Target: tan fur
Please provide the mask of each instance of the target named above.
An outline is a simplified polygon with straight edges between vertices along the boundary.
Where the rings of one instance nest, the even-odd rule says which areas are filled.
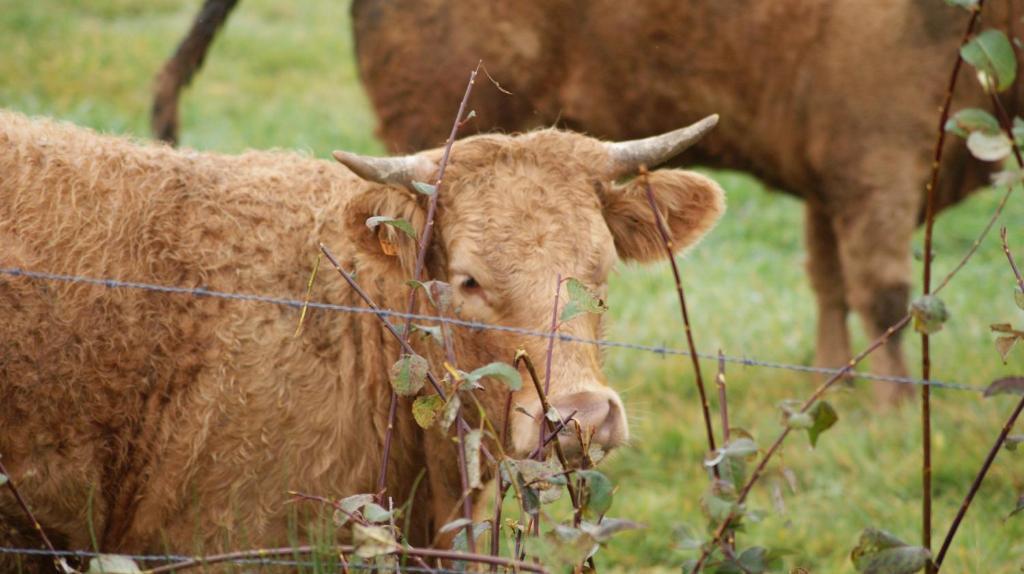
[[[390,397],[386,374],[399,349],[373,316],[311,310],[300,336],[294,336],[299,311],[287,307],[0,276],[0,454],[48,532],[65,547],[88,549],[90,518],[103,552],[192,552],[288,543],[290,514],[298,514],[298,539],[317,510],[309,505],[286,505],[288,489],[334,497],[375,490]],[[371,215],[403,216],[422,228],[425,202],[410,191],[362,181],[337,164],[286,152],[251,152],[238,156],[184,151],[102,135],[77,127],[0,111],[0,266],[301,299],[321,240],[382,307],[404,308],[414,246],[409,238],[384,231],[400,252],[389,258],[364,222]],[[547,129],[519,136],[484,136],[457,143],[446,175],[428,267],[431,276],[444,280],[455,267],[481,281],[487,301],[456,291],[461,317],[543,330],[550,314],[555,274],[577,277],[602,292],[618,246],[625,256],[650,259],[642,226],[606,224],[625,213],[642,219],[644,197],[607,181],[603,148],[595,139]],[[426,544],[460,492],[450,438],[418,430],[401,401],[387,491],[401,505],[420,469],[429,468],[428,485],[418,491],[409,540]],[[678,248],[691,244],[722,214],[721,191],[708,179],[680,170],[662,170],[652,176],[662,210],[670,215]],[[521,346],[542,362],[545,340],[501,333],[453,330],[459,364],[465,371],[495,360],[509,361]],[[555,349],[551,396],[606,388],[595,348],[560,342]],[[322,269],[311,299],[351,305],[362,303],[335,273]],[[504,392],[490,381],[480,396],[490,418],[500,424]],[[587,337],[599,336],[600,319],[581,316],[563,330]],[[0,494],[0,521],[16,525],[21,514],[9,496]],[[436,348],[416,342],[440,372]],[[516,402],[535,400],[524,390]],[[19,543],[32,543],[26,530]]]
[[[644,2],[547,0],[506,3],[476,1],[356,0],[352,8],[360,72],[381,119],[380,136],[396,151],[439,143],[465,82],[462,73],[483,58],[491,75],[515,95],[503,95],[485,82],[473,94],[479,129],[515,129],[554,122],[616,140],[660,133],[713,112],[721,113],[721,126],[696,149],[692,159],[709,165],[750,171],[774,186],[807,199],[809,271],[819,304],[818,363],[835,368],[850,357],[846,320],[848,307],[859,313],[872,337],[905,314],[910,282],[910,237],[919,218],[943,91],[968,14],[941,2],[836,0],[687,0],[649,0]],[[986,168],[968,158],[961,142],[947,146],[947,164],[938,193],[939,207],[948,206],[985,181]],[[1024,13],[1024,1],[986,5],[988,25],[1019,26],[1013,15]],[[902,376],[907,372],[897,342],[875,357],[874,371]],[[989,105],[970,73],[966,72],[954,108]],[[508,35],[534,37],[541,50],[516,50]],[[1006,101],[1015,108],[1022,104],[1017,87]]]

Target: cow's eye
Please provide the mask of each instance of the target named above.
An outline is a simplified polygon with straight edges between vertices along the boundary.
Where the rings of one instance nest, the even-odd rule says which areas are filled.
[[[474,291],[480,289],[480,286],[476,279],[471,276],[468,276],[464,279],[463,279],[460,285],[461,289],[468,291]]]

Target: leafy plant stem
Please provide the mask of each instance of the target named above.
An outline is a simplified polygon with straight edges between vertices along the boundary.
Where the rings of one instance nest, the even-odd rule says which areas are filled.
[[[935,196],[947,130],[944,128],[948,119],[956,85],[963,62],[958,49],[944,97],[937,129],[938,133],[934,150],[929,183],[926,188],[926,217],[924,242],[923,295],[930,295],[931,287],[933,234],[935,215]],[[922,546],[930,551],[932,532],[932,468],[930,386],[926,384],[921,386],[922,456]],[[930,379],[931,362],[929,333],[921,332],[922,358],[921,377],[926,381]],[[977,6],[972,13],[960,42],[960,48],[968,42],[980,16],[984,0],[980,0]],[[932,567],[930,563],[925,567],[926,574],[932,574]]]
[[[426,254],[430,244],[440,189],[453,145],[462,122],[463,116],[474,85],[477,74],[482,64],[481,60],[471,73],[449,136],[447,140],[439,167],[438,176],[434,184],[437,191],[429,197],[425,224],[420,237],[412,280],[418,281],[422,274],[426,259]],[[382,499],[386,490],[386,483],[391,446],[394,432],[394,424],[397,414],[398,394],[392,389],[389,407],[386,431],[377,488],[378,498]],[[407,309],[410,314],[415,310],[417,288],[410,285]],[[403,341],[407,342],[411,328],[412,317],[407,317],[402,334]]]
[[[828,390],[838,381],[851,372],[862,361],[873,352],[884,345],[892,336],[906,326],[910,320],[910,316],[906,315],[901,320],[887,328],[885,332],[873,341],[870,345],[848,361],[845,366],[817,388],[805,401],[800,408],[798,412],[805,412]],[[781,432],[762,457],[748,479],[739,492],[734,506],[738,508],[744,503],[752,488],[761,477],[768,463],[780,448],[792,429],[787,426]],[[737,517],[737,513],[734,509],[720,524],[713,536],[711,542],[706,545],[694,566],[692,573],[699,572],[709,557],[712,550],[720,544],[731,523]]]

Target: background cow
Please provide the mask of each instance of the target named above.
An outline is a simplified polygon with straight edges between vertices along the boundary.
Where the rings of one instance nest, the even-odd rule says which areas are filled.
[[[398,356],[397,346],[372,315],[312,311],[300,335],[296,335],[296,308],[1,276],[0,286],[0,456],[46,530],[62,548],[91,549],[90,531],[104,552],[190,551],[287,543],[290,539],[287,489],[333,497],[375,490],[389,405],[388,368]],[[379,159],[338,152],[337,157],[350,168],[292,153],[251,152],[238,156],[175,150],[0,111],[0,266],[241,292],[301,297],[319,242],[326,243],[381,307],[404,308],[415,246],[386,226],[373,233],[364,224],[371,215],[402,217],[422,228],[425,198],[407,189],[412,180],[436,179],[440,149],[402,158]],[[601,292],[616,258],[644,261],[661,258],[661,244],[640,183],[615,183],[643,164],[656,165],[678,153],[713,125],[714,119],[651,140],[614,144],[555,130],[477,137],[456,143],[447,171],[427,266],[430,276],[452,282],[461,318],[543,330],[549,318],[556,273],[574,277]],[[387,491],[400,505],[420,469],[429,466],[430,487],[418,491],[408,538],[424,544],[459,495],[457,467],[423,453],[452,451],[449,438],[418,431],[403,400],[397,424]],[[602,378],[597,348],[563,341],[554,349],[551,401],[597,431],[596,440],[611,448],[629,436],[621,400]],[[678,249],[693,245],[725,210],[721,190],[712,180],[686,170],[660,170],[649,177]],[[543,357],[544,338],[455,328],[454,347],[460,366],[468,370],[495,360],[510,361],[517,347]],[[313,300],[362,306],[353,291],[332,274],[315,282]],[[512,445],[520,456],[535,445],[535,420],[521,414],[512,422]],[[10,496],[0,497],[0,519],[31,541],[33,532]],[[500,425],[505,394],[499,385],[488,385],[481,398],[489,417]],[[599,335],[599,316],[573,319],[562,331],[585,338]],[[524,389],[514,398],[539,420],[535,395]],[[439,366],[439,351],[420,340],[421,352]],[[397,255],[383,252],[380,238],[398,246]]]
[[[714,111],[723,111],[723,127],[695,151],[699,164],[750,171],[771,185],[805,199],[808,270],[818,304],[817,365],[841,367],[851,356],[846,320],[849,308],[859,313],[870,336],[875,337],[905,314],[911,285],[910,239],[920,216],[944,86],[967,18],[964,11],[939,1],[904,0],[867,3],[856,0],[777,1],[657,0],[638,2],[546,0],[506,3],[479,1],[355,0],[352,9],[360,73],[380,118],[379,135],[392,150],[407,151],[435,145],[444,137],[447,112],[460,93],[464,71],[480,59],[512,96],[484,87],[475,96],[478,130],[512,130],[555,123],[609,138],[641,137]],[[985,181],[985,171],[956,143],[949,147],[938,196],[940,210]],[[875,372],[893,375],[907,374],[897,339],[872,357]],[[1017,25],[1024,3],[1015,1],[986,6],[986,18],[1001,27]],[[975,81],[963,81],[954,107],[988,106]],[[878,388],[884,397],[911,387],[886,385]],[[1016,96],[1007,104],[1014,108],[1022,101]]]

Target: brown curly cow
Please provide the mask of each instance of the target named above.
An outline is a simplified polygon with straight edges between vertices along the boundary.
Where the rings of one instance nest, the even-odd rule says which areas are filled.
[[[846,322],[849,309],[858,312],[872,338],[906,313],[911,280],[910,238],[919,219],[944,87],[968,15],[939,1],[785,0],[646,0],[641,2],[554,0],[503,2],[476,1],[354,0],[352,12],[360,72],[380,118],[379,136],[396,152],[434,146],[445,137],[444,124],[461,92],[463,71],[481,60],[512,97],[485,86],[473,98],[480,131],[511,130],[554,123],[608,138],[642,137],[716,109],[726,118],[717,133],[695,149],[694,160],[707,165],[749,171],[776,187],[805,198],[809,277],[818,301],[817,364],[830,367],[842,366],[851,356]],[[953,203],[970,188],[984,183],[985,172],[959,148],[949,147],[939,195],[939,208]],[[987,5],[985,19],[1002,27],[1017,24],[1013,14],[1024,14],[1024,0]],[[906,375],[898,340],[873,357],[875,372]],[[955,106],[987,105],[976,85],[966,77]],[[885,384],[878,389],[887,400],[897,387]]]
[[[286,544],[289,539],[288,489],[333,497],[375,490],[390,394],[387,373],[399,350],[374,316],[313,310],[298,336],[296,308],[0,275],[0,456],[46,530],[63,548],[89,549],[91,528],[103,552],[182,552]],[[425,197],[410,190],[411,181],[436,178],[440,149],[400,158],[367,158],[336,151],[342,165],[287,152],[250,152],[237,156],[195,152],[108,136],[66,124],[0,111],[0,267],[301,298],[320,241],[329,246],[380,306],[403,309],[415,246],[411,239],[364,225],[370,216],[402,217],[422,229]],[[456,142],[448,165],[427,265],[429,276],[451,282],[460,318],[542,330],[550,315],[556,274],[572,276],[601,292],[616,258],[645,261],[661,258],[661,243],[639,183],[616,183],[642,164],[656,165],[680,152],[714,124],[714,118],[651,140],[610,144],[570,132],[543,130],[515,136],[487,135]],[[410,541],[423,544],[459,495],[457,468],[423,453],[454,450],[436,430],[422,434],[401,402],[387,490],[400,505],[421,468],[429,466],[429,487],[418,490],[414,512]],[[560,341],[555,348],[550,397],[555,405],[597,431],[596,440],[611,448],[628,440],[623,403],[603,379],[596,347]],[[678,249],[693,245],[724,211],[722,191],[712,180],[688,171],[663,168],[649,178]],[[467,370],[495,360],[510,361],[517,347],[543,357],[547,340],[504,332],[454,328],[454,347],[460,366]],[[339,277],[322,275],[315,284],[312,299],[356,306],[363,304]],[[10,495],[0,491],[0,521],[25,543],[34,536]],[[521,454],[536,445],[536,424],[526,415],[515,415],[509,447]],[[481,398],[492,421],[501,421],[506,391],[489,383]],[[563,332],[584,337],[598,337],[601,319],[594,314],[569,321]],[[525,387],[514,400],[541,420],[536,395]],[[439,368],[437,347],[420,340],[418,349]],[[385,233],[398,250],[385,252],[376,233]]]

